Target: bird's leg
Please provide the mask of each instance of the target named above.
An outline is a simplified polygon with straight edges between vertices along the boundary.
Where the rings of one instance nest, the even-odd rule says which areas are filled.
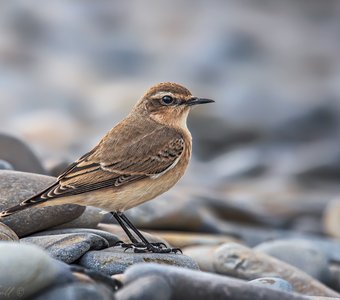
[[[121,219],[117,212],[111,212],[111,213],[117,221],[121,227],[127,235],[133,244],[139,244],[138,240],[135,238],[129,230]],[[122,241],[121,244],[123,244]]]
[[[169,253],[174,252],[172,253],[183,252],[178,248],[167,248],[167,246],[163,243],[150,243],[139,231],[131,222],[121,211],[118,215],[130,228],[141,240],[144,244],[136,245],[138,247],[134,247],[134,251],[137,252],[143,252],[148,251],[156,253]]]

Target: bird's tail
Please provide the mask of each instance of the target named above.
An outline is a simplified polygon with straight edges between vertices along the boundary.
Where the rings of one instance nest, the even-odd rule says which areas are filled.
[[[1,212],[0,213],[0,221],[3,218],[7,217],[17,212],[25,209],[34,205],[25,204],[19,203],[21,204],[12,207],[8,209]]]
[[[29,198],[14,206],[9,208],[6,210],[0,212],[0,220],[3,218],[7,217],[18,212],[34,206],[36,206],[48,200],[48,199],[43,197],[43,195],[55,185],[54,183],[53,185]]]

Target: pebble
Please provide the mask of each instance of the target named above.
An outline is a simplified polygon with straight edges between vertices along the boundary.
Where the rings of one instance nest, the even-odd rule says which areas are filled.
[[[171,299],[176,300],[185,299],[208,300],[232,300],[236,299],[241,300],[250,300],[255,299],[270,300],[274,299],[287,300],[302,300],[306,298],[301,295],[289,293],[260,286],[256,286],[237,279],[210,273],[193,270],[155,264],[139,264],[131,267],[125,272],[124,277],[123,288],[116,293],[116,300],[122,300],[139,299],[143,300],[149,299],[148,297],[155,294],[162,299]],[[164,288],[164,292],[159,288],[157,286]],[[142,281],[146,286],[141,286]]]
[[[0,298],[1,300],[8,299],[16,300],[17,299],[25,299],[43,289],[57,282],[60,278],[64,279],[65,278],[70,277],[70,272],[55,261],[45,252],[37,246],[31,245],[7,242],[0,242],[0,271],[0,285],[1,289]]]
[[[97,235],[105,239],[107,242],[109,246],[114,246],[120,239],[115,235],[109,232],[101,230],[96,229],[84,228],[67,228],[63,229],[59,229],[47,230],[31,235],[30,237],[43,236],[50,236],[64,234],[90,234]]]
[[[271,277],[264,277],[262,278],[258,278],[248,282],[250,284],[259,285],[257,286],[262,286],[270,288],[287,292],[292,292],[293,290],[293,288],[291,284],[287,281],[282,279],[283,278]]]
[[[114,247],[99,251],[89,251],[79,260],[79,264],[89,269],[93,269],[105,273],[103,274],[112,275],[122,273],[130,266],[137,263],[149,263],[153,262],[159,264],[172,265],[185,268],[194,269],[198,269],[197,263],[189,257],[181,254],[147,253],[135,253],[130,250],[125,251],[120,247]]]
[[[72,263],[78,259],[87,252],[93,249],[98,250],[109,247],[109,243],[102,237],[98,235],[89,233],[72,233],[67,234],[61,234],[42,236],[38,236],[22,238],[20,241],[24,243],[34,244],[43,248],[54,258],[62,261],[66,263]]]
[[[336,291],[340,292],[340,265],[336,263],[331,263],[329,266],[330,278],[329,282],[329,286],[336,290]]]
[[[199,246],[194,246],[182,248],[183,254],[188,256],[192,258],[198,264],[199,268],[203,271],[215,273],[214,262],[214,253],[215,251],[218,247],[218,245],[201,245]]]
[[[0,241],[18,241],[19,239],[15,232],[10,228],[4,224],[2,223],[0,223]]]
[[[17,138],[4,133],[0,133],[0,158],[8,163],[14,170],[42,174],[47,174],[47,173],[37,156],[35,154],[26,143],[21,140]]]
[[[215,252],[214,266],[217,273],[248,280],[253,280],[260,277],[278,277],[283,279],[292,284],[294,291],[304,294],[314,296],[340,297],[340,295],[304,272],[288,264],[266,254],[260,251],[253,250],[240,244],[230,243],[220,246]]]
[[[14,170],[14,167],[8,162],[4,160],[0,159],[0,170]]]
[[[30,208],[5,218],[1,221],[4,223],[14,231],[20,237],[26,236],[33,233],[68,222],[80,216],[85,209],[85,207],[76,205],[62,205],[60,206],[37,208]],[[17,204],[45,188],[56,180],[55,178],[42,175],[14,171],[0,170],[0,210],[6,209]]]
[[[300,240],[295,239],[294,241],[286,240],[281,240],[269,241],[259,245],[254,248],[254,250],[258,250],[287,263],[305,272],[314,278],[325,283],[329,282],[328,257],[315,243],[304,240]]]
[[[110,300],[114,299],[114,293],[107,287],[102,285],[96,284],[72,283],[65,285],[56,287],[47,291],[45,291],[39,295],[33,298],[32,300],[55,300],[59,299],[68,300],[90,300],[94,299],[99,300]]]

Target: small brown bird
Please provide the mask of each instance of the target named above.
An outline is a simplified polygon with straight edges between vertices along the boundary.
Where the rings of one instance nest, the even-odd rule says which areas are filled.
[[[152,199],[168,190],[177,183],[184,173],[190,160],[192,147],[192,138],[186,124],[187,117],[191,107],[195,105],[213,102],[213,100],[194,97],[188,89],[176,83],[160,83],[150,88],[136,104],[129,115],[110,130],[94,148],[68,167],[58,178],[57,182],[32,197],[9,209],[0,213],[0,219],[32,206],[39,207],[67,204],[89,205],[98,207],[111,212],[131,240],[132,244],[120,244],[124,247],[133,248],[135,252],[146,251],[165,253],[178,251],[178,249],[170,249],[159,243],[150,243],[124,215],[124,211]],[[129,227],[140,238],[140,242],[131,234]]]

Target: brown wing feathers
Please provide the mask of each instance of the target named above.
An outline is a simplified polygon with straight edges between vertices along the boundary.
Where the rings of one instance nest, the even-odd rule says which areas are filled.
[[[105,138],[91,151],[83,156],[77,161],[69,166],[58,178],[58,182],[31,198],[24,201],[20,204],[4,212],[0,213],[0,217],[7,216],[15,212],[40,203],[62,197],[75,195],[109,187],[118,187],[132,182],[136,180],[161,174],[169,169],[177,162],[183,151],[184,147],[184,142],[182,137],[176,130],[161,126],[163,127],[150,130],[149,134],[137,136],[130,140],[124,135],[124,131],[120,127],[119,132],[124,138],[115,140]],[[148,144],[153,147],[147,147]],[[149,149],[147,153],[145,149]]]

